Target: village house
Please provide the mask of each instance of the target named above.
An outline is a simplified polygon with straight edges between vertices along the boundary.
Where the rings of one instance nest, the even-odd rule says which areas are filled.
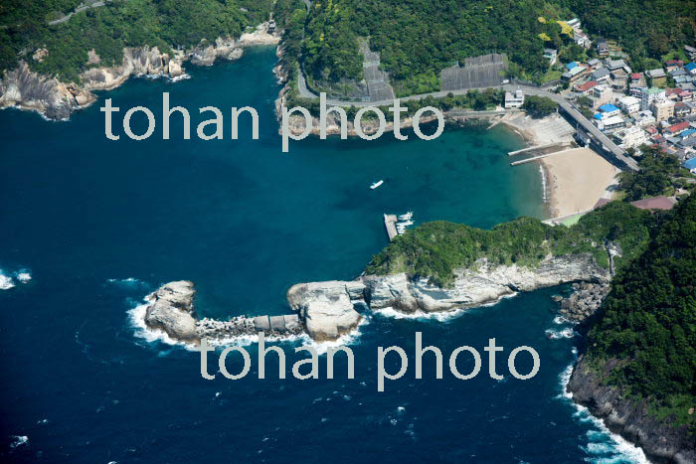
[[[617,108],[613,105],[606,105],[613,101],[614,95],[612,89],[605,85],[597,85],[592,88],[590,92],[593,99],[594,103],[593,107],[601,109],[606,106],[611,106]]]
[[[596,81],[599,82],[604,82],[608,81],[611,77],[611,72],[606,68],[600,68],[595,71],[591,74],[591,79]]]
[[[652,86],[661,86],[666,84],[667,80],[667,76],[665,72],[662,68],[659,68],[646,71],[646,75],[651,79]]]
[[[639,94],[641,99],[641,110],[645,110],[650,109],[651,104],[656,100],[666,99],[666,90],[654,87],[650,88],[643,88],[639,90]]]
[[[575,89],[578,94],[585,94],[599,84],[597,81],[589,81],[582,84],[575,85]]]
[[[620,107],[625,113],[630,115],[639,112],[641,108],[641,100],[633,96],[626,96],[621,98],[618,102]]]
[[[666,121],[674,116],[674,108],[675,104],[673,101],[666,99],[657,99],[652,102],[650,108],[654,115],[657,122]]]
[[[556,63],[558,59],[558,51],[555,49],[549,48],[545,48],[544,51],[544,58],[548,60],[550,66],[554,66]]]
[[[633,126],[633,127],[622,129],[614,133],[613,136],[621,148],[625,149],[632,148],[636,148],[649,143],[649,138],[648,133],[639,127]]]
[[[518,89],[513,92],[508,92],[510,91],[505,92],[505,98],[504,107],[507,109],[516,108],[520,108],[524,103],[525,97],[523,91],[520,89]]]
[[[679,135],[683,132],[691,128],[690,122],[681,122],[668,127],[662,131],[665,137],[673,137]]]

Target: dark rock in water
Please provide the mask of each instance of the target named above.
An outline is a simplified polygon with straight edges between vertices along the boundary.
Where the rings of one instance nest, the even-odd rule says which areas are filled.
[[[582,322],[593,315],[599,308],[611,289],[609,283],[597,283],[583,282],[573,284],[572,287],[574,291],[569,297],[560,299],[561,307],[560,313],[569,321],[577,323]],[[555,297],[553,301],[559,301]]]
[[[648,404],[632,397],[617,387],[604,384],[604,380],[609,377],[613,368],[617,366],[619,361],[612,360],[592,366],[585,358],[581,358],[572,375],[567,388],[572,394],[575,401],[589,408],[592,414],[603,419],[609,429],[641,447],[649,458],[656,463],[683,464],[696,464],[696,441],[686,425],[678,426],[670,417],[662,418],[650,413]]]

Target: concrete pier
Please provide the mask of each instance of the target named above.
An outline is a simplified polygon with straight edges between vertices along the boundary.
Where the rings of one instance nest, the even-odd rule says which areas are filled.
[[[398,220],[397,216],[392,214],[384,214],[384,221],[386,230],[390,241],[392,241],[398,234],[397,227],[396,229],[396,224]]]

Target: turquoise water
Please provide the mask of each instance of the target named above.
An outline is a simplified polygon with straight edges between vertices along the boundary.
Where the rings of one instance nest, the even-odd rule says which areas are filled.
[[[309,140],[291,145],[290,153],[282,154],[273,111],[278,89],[271,71],[275,58],[273,50],[260,48],[239,61],[191,71],[192,79],[174,84],[136,79],[107,95],[123,109],[142,104],[158,109],[163,91],[171,92],[172,103],[193,109],[211,104],[219,107],[254,106],[261,115],[261,139],[257,141],[106,140],[98,105],[76,114],[70,122],[50,123],[33,114],[8,110],[0,113],[0,268],[8,277],[25,268],[34,279],[0,293],[0,347],[2,358],[0,457],[11,462],[267,462],[320,462],[330,456],[334,462],[523,462],[546,463],[595,461],[630,462],[589,418],[581,420],[560,393],[559,376],[572,360],[572,340],[547,340],[544,331],[554,327],[550,291],[532,293],[445,322],[373,318],[352,343],[359,363],[355,381],[205,381],[199,377],[196,353],[140,339],[127,313],[162,282],[181,279],[195,280],[199,290],[198,309],[203,316],[288,313],[284,295],[290,285],[304,281],[354,278],[387,242],[381,214],[413,210],[417,223],[444,218],[486,228],[521,215],[543,215],[538,167],[529,165],[511,168],[505,152],[521,147],[521,141],[503,128],[451,130],[435,141],[394,142],[388,135],[378,141]],[[537,347],[543,360],[541,373],[528,383],[481,378],[470,382],[403,379],[383,394],[376,394],[374,372],[376,346],[396,343],[409,347],[416,329],[448,350],[463,343],[481,347],[493,336],[506,346],[525,344]],[[14,436],[28,436],[28,442],[13,448]],[[383,178],[385,186],[371,192],[369,184]]]

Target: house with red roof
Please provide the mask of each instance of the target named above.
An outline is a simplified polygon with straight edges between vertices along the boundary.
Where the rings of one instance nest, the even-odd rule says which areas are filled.
[[[666,70],[670,73],[677,70],[682,68],[684,66],[685,62],[681,60],[670,60],[665,63]]]
[[[663,135],[667,137],[672,137],[678,135],[687,129],[691,128],[690,122],[686,121],[679,123],[675,124],[667,128],[663,131]]]
[[[599,83],[599,82],[593,80],[579,85],[576,85],[576,91],[581,94],[584,94],[590,90],[600,84]]]

